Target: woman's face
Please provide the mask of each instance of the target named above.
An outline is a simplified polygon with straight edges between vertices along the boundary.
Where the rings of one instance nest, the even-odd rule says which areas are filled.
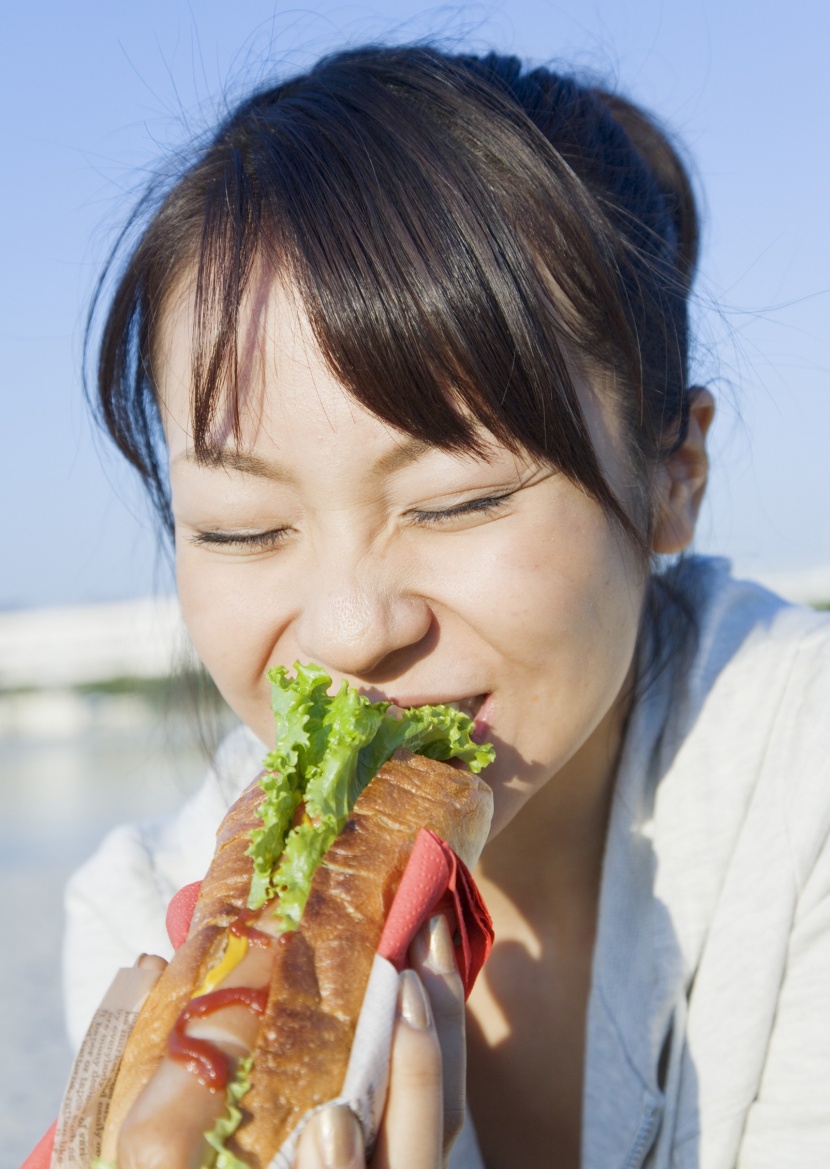
[[[616,715],[634,652],[645,579],[641,560],[592,498],[554,469],[514,454],[491,439],[484,457],[454,454],[425,445],[372,416],[345,391],[326,367],[306,321],[291,297],[277,287],[248,319],[250,343],[240,354],[245,388],[241,443],[229,439],[216,461],[201,464],[194,456],[189,409],[192,319],[187,296],[172,313],[160,349],[160,385],[169,451],[179,590],[184,616],[197,651],[231,707],[267,745],[273,734],[266,669],[311,660],[330,672],[335,689],[343,677],[372,698],[389,698],[401,705],[455,701],[477,718],[477,735],[495,743],[497,760],[483,775],[495,790],[494,831],[504,826],[532,794],[602,736]],[[583,405],[611,486],[624,482],[625,454],[592,394],[585,392]]]

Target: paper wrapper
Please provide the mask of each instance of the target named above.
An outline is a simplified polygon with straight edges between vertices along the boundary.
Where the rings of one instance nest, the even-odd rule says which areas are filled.
[[[21,1169],[88,1169],[92,1160],[100,1155],[104,1126],[122,1054],[139,1012],[159,976],[159,972],[134,967],[119,970],[91,1022],[75,1061],[63,1099],[58,1119],[25,1162]]]
[[[346,1102],[362,1123],[367,1151],[374,1146],[385,1104],[393,1030],[395,1025],[399,974],[406,966],[408,948],[422,924],[436,913],[445,913],[454,942],[457,965],[468,996],[493,943],[490,915],[466,867],[439,836],[423,828],[419,833],[386,922],[370,974],[355,1034],[345,1080],[339,1097],[319,1107]],[[20,1169],[89,1169],[90,1161],[100,1154],[101,1138],[118,1065],[134,1021],[159,974],[135,968],[120,971],[90,1026],[75,1063],[57,1124],[47,1134]],[[169,904],[166,927],[176,949],[185,941],[201,884],[195,883],[180,890]],[[317,1108],[304,1117],[273,1158],[268,1169],[291,1169],[299,1135]]]

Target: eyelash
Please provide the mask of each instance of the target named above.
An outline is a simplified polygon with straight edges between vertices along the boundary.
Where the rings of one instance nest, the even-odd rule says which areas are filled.
[[[191,543],[200,546],[244,547],[259,550],[269,550],[275,548],[286,539],[289,529],[276,529],[271,531],[241,535],[219,531],[201,532],[191,536]],[[511,495],[507,494],[502,496],[474,499],[456,507],[431,511],[417,511],[410,513],[416,524],[424,527],[435,526],[444,521],[468,515],[494,515],[505,506]]]
[[[418,511],[411,513],[416,523],[422,526],[432,526],[445,520],[472,515],[494,515],[505,506],[510,497],[509,493],[501,496],[485,497],[471,500],[455,507],[433,511]]]
[[[198,546],[246,547],[258,550],[268,550],[277,546],[284,541],[288,533],[288,529],[276,529],[271,531],[247,534],[243,535],[216,531],[198,533],[191,537],[191,542]]]

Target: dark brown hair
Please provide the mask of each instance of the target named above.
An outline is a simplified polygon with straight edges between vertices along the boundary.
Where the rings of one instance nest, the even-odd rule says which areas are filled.
[[[325,58],[306,74],[256,93],[234,110],[186,168],[164,190],[149,193],[117,246],[95,298],[98,309],[113,272],[119,273],[102,329],[97,383],[99,412],[113,440],[142,476],[169,531],[172,526],[154,374],[158,335],[170,293],[191,273],[196,287],[192,421],[197,455],[210,459],[217,411],[229,407],[238,439],[237,351],[240,305],[254,265],[262,259],[297,290],[322,353],[334,374],[364,406],[391,425],[448,450],[475,447],[475,421],[509,446],[550,461],[595,498],[645,552],[649,534],[649,471],[685,438],[689,404],[687,298],[696,260],[698,223],[688,178],[672,144],[646,115],[623,99],[542,68],[525,72],[515,57],[448,55],[430,47],[365,48]],[[635,507],[622,504],[603,476],[575,390],[577,376],[588,374],[612,402],[625,426]]]

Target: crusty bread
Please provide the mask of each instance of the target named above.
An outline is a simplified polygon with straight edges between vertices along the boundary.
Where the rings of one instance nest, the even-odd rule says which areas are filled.
[[[327,852],[314,877],[300,927],[278,939],[269,998],[253,1051],[252,1088],[243,1101],[244,1120],[229,1147],[255,1169],[264,1169],[305,1111],[337,1095],[342,1085],[365,988],[387,914],[419,830],[425,826],[440,835],[469,866],[474,865],[488,834],[493,799],[488,785],[469,772],[400,750],[363,792],[346,827]],[[213,966],[224,945],[226,927],[246,903],[252,872],[251,860],[244,855],[262,793],[254,783],[230,810],[217,835],[217,850],[200,895],[188,940],[175,956],[146,1003],[126,1049],[107,1122],[103,1154],[114,1159],[117,1134],[131,1106],[164,1056],[168,1033],[202,977]]]
[[[256,780],[243,793],[228,811],[217,832],[217,845],[211,865],[202,885],[187,940],[166,968],[147,1000],[137,1020],[123,1055],[105,1127],[101,1156],[106,1160],[116,1161],[116,1142],[122,1123],[136,1099],[155,1071],[166,1050],[167,1038],[179,1015],[206,973],[217,961],[225,944],[227,927],[246,904],[253,872],[253,862],[246,855],[252,829],[262,824],[255,812],[265,795]]]

